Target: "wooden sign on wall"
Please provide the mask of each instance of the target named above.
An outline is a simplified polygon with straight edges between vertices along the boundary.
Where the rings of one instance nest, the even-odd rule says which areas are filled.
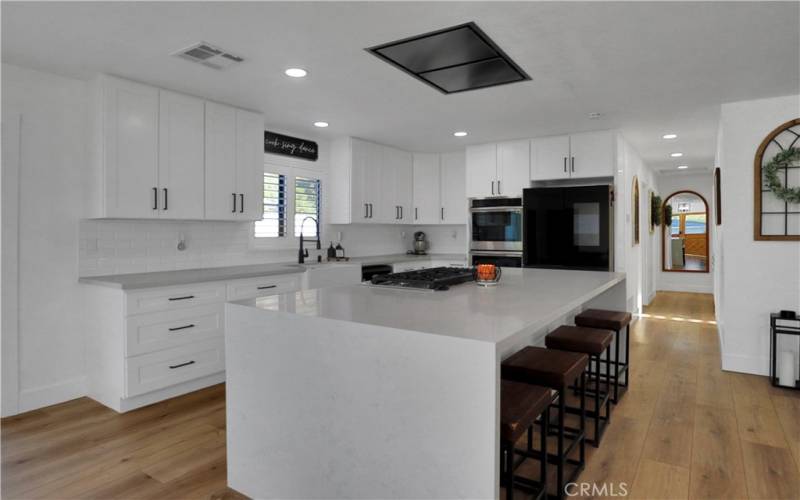
[[[264,149],[265,153],[270,153],[305,159],[312,161],[318,160],[318,145],[316,142],[275,133],[268,131],[264,131]]]

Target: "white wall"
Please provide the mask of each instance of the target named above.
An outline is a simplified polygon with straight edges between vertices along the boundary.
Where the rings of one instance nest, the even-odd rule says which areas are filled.
[[[639,155],[621,134],[617,141],[617,169],[615,180],[615,270],[627,273],[627,296],[628,310],[638,313],[652,299],[653,293],[652,286],[653,278],[646,266],[651,259],[654,236],[649,233],[648,189],[654,189],[655,182],[652,170],[644,163]],[[640,244],[634,244],[633,231],[633,213],[632,190],[634,175],[639,179]]]
[[[714,268],[714,263],[711,254],[714,235],[713,227],[715,217],[713,213],[712,192],[713,177],[711,171],[702,173],[682,173],[658,175],[656,180],[662,200],[666,200],[671,194],[679,191],[690,190],[698,193],[704,197],[709,206],[708,209],[707,220],[709,231],[709,267]],[[657,231],[657,258],[654,265],[657,270],[656,284],[658,290],[709,293],[713,293],[713,282],[712,269],[708,273],[666,272],[662,271],[662,259],[661,252],[662,238],[661,231]]]
[[[722,174],[722,225],[718,233],[721,243],[715,250],[717,281],[722,288],[717,294],[716,314],[722,342],[722,369],[766,375],[769,368],[769,313],[783,309],[800,310],[800,241],[754,241],[753,236],[753,194],[754,184],[753,163],[756,150],[766,135],[779,125],[798,116],[800,108],[800,95],[731,103],[722,106],[720,124],[717,162]]]
[[[15,244],[18,251],[18,282],[6,287],[9,269],[3,268],[2,318],[17,316],[13,325],[3,324],[3,337],[16,336],[17,352],[4,352],[5,356],[17,354],[18,367],[16,388],[3,386],[4,391],[18,389],[17,407],[6,407],[14,398],[5,398],[2,413],[6,415],[73,398],[85,394],[84,349],[80,325],[81,314],[78,287],[78,225],[82,204],[82,170],[87,162],[87,131],[88,116],[87,87],[85,82],[2,64],[2,92],[3,150],[15,139],[4,126],[19,115],[21,125],[19,137],[19,180],[15,183],[3,182],[3,224],[14,222],[18,224],[18,232],[3,238],[4,252]],[[12,165],[3,164],[4,178],[8,179],[6,169]],[[18,194],[18,204],[13,201]]]

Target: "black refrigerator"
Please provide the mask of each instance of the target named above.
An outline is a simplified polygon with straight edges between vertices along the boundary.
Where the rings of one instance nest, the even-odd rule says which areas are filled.
[[[523,190],[523,266],[528,267],[613,271],[613,187],[609,185],[589,186],[528,188]]]

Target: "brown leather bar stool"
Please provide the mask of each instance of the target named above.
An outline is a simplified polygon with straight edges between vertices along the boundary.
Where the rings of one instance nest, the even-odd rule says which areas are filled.
[[[584,392],[592,391],[594,398],[594,409],[585,411],[586,416],[594,420],[594,436],[592,440],[586,440],[598,448],[604,430],[610,421],[610,390],[600,391],[601,371],[601,355],[606,352],[606,379],[610,381],[610,348],[613,338],[613,333],[607,330],[598,329],[575,326],[562,325],[545,337],[545,343],[548,348],[585,354],[589,356],[589,372],[595,383],[594,390],[585,390]],[[574,407],[567,406],[567,412],[576,413],[581,410]],[[605,416],[601,415],[601,408],[605,408]],[[594,369],[591,368],[594,362]]]
[[[630,351],[630,325],[632,317],[629,312],[597,309],[587,309],[575,317],[575,325],[615,331],[614,359],[613,363],[614,367],[614,391],[612,399],[613,404],[618,404],[620,387],[627,388],[629,383]],[[625,327],[625,336],[624,363],[620,357],[621,331]],[[619,381],[624,373],[624,382]]]
[[[502,472],[501,483],[506,487],[506,500],[513,500],[513,487],[518,487],[534,495],[534,500],[539,500],[547,496],[547,437],[549,430],[549,407],[553,399],[550,388],[518,382],[501,380],[501,423],[500,427]],[[532,455],[532,428],[538,418],[540,422],[541,436],[539,453],[540,469],[540,481],[535,481],[521,477],[514,477],[514,470]],[[529,450],[521,461],[515,463],[515,443],[528,431]]]
[[[559,499],[564,497],[564,487],[569,482],[574,482],[585,466],[585,372],[589,358],[584,354],[528,346],[509,357],[501,365],[502,379],[544,386],[557,391],[557,405],[550,405],[558,408],[558,425],[555,433],[551,427],[548,434],[557,436],[557,450],[555,454],[547,453],[547,462],[556,464],[556,495]],[[569,385],[580,380],[581,411],[579,428],[568,433],[565,424],[566,405],[565,398]],[[575,468],[565,481],[565,471],[567,464]],[[568,458],[577,446],[579,450],[579,459]],[[565,448],[565,438],[570,439],[569,446]]]

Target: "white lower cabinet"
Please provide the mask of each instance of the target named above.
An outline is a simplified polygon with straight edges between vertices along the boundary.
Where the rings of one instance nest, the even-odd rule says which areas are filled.
[[[171,349],[163,350],[131,358],[125,359],[125,396],[131,397],[162,389],[195,379],[224,371],[224,338],[219,338],[192,343]]]
[[[180,346],[201,340],[213,338],[222,338],[224,329],[224,302],[197,307],[129,316],[126,321],[125,330],[125,355],[128,357]]]
[[[228,282],[227,289],[227,300],[231,301],[248,299],[260,296],[284,293],[299,290],[301,284],[299,275],[280,275],[261,278],[247,279],[239,280]]]

